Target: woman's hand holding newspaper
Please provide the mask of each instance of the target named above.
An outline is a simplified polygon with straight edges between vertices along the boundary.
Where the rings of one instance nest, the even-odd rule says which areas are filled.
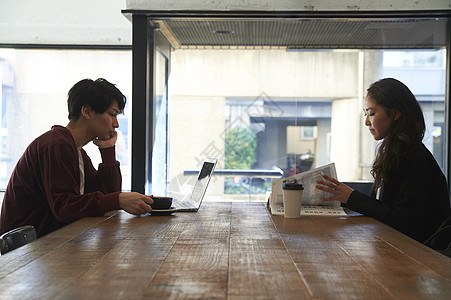
[[[326,201],[339,201],[343,203],[347,202],[351,194],[354,190],[345,184],[340,182],[332,177],[325,174],[321,176],[326,180],[317,180],[316,183],[317,183],[316,188],[319,190],[327,192],[334,196],[324,198],[321,200]]]

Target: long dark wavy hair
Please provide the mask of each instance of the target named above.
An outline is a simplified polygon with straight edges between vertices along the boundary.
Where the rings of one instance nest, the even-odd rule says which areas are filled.
[[[377,150],[376,157],[373,163],[371,173],[375,180],[374,190],[381,187],[383,180],[389,180],[389,176],[399,169],[404,159],[407,159],[413,147],[422,142],[425,130],[425,122],[421,108],[415,97],[406,85],[396,79],[390,78],[386,78],[373,83],[367,90],[368,94],[376,103],[384,108],[389,117],[393,117],[396,112],[400,112],[400,117],[393,121],[388,131],[387,135],[379,145]]]

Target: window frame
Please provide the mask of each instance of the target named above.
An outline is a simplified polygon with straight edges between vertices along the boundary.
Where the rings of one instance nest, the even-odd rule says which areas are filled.
[[[217,18],[244,18],[248,17],[257,18],[342,18],[366,18],[370,19],[379,18],[434,18],[438,17],[447,19],[448,31],[446,44],[447,54],[446,68],[445,115],[445,134],[446,140],[444,158],[444,171],[446,178],[450,178],[451,169],[449,166],[449,160],[451,153],[450,139],[451,126],[449,121],[450,113],[449,107],[450,101],[450,95],[449,91],[451,74],[450,63],[451,56],[450,55],[451,44],[450,40],[451,24],[451,10],[411,11],[380,11],[374,12],[362,11],[358,12],[350,11],[342,11],[334,12],[322,11],[318,12],[268,11],[164,11],[132,10],[123,10],[124,15],[133,15],[133,52],[141,53],[142,58],[147,50],[147,57],[154,57],[156,51],[154,47],[146,47],[147,44],[140,40],[144,35],[139,35],[140,32],[147,32],[148,28],[148,24],[155,20],[163,18],[184,18],[188,19]],[[133,98],[137,101],[136,95],[142,95],[146,93],[153,94],[153,90],[145,90],[153,85],[144,86],[144,84],[139,85],[135,85],[135,81],[141,81],[140,76],[147,76],[147,74],[140,73],[133,71]],[[133,67],[139,67],[144,62],[136,60],[134,55]],[[153,38],[153,33],[149,32],[145,36],[148,40]],[[160,31],[158,23],[151,31]],[[133,156],[133,161],[137,160],[142,160],[142,158]],[[132,182],[132,186],[137,188],[139,187]],[[134,174],[137,178],[143,175]],[[141,19],[138,23],[134,19]],[[133,145],[135,146],[136,141],[132,141]],[[138,169],[132,169],[132,173]],[[136,55],[136,59],[140,58]]]

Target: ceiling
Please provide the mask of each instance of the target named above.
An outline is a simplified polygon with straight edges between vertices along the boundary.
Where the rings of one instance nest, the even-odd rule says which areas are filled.
[[[446,18],[398,18],[394,19],[386,18],[375,19],[365,18],[256,18],[165,18],[160,19],[151,19],[166,37],[174,49],[229,49],[233,48],[242,49],[363,49],[410,49],[417,48],[421,49],[440,48],[446,46],[446,34],[448,26]]]

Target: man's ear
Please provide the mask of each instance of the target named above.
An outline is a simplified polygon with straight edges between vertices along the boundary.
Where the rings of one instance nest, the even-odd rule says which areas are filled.
[[[81,112],[82,116],[89,120],[91,119],[91,117],[94,112],[91,108],[90,105],[86,104],[81,108]]]

